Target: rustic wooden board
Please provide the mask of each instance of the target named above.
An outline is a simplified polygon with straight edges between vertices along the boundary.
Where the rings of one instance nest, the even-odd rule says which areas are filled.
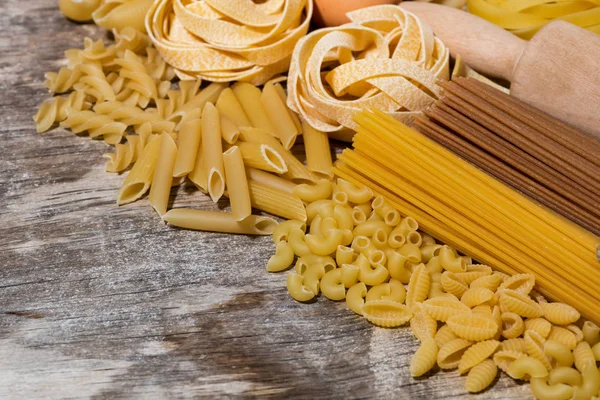
[[[344,304],[321,299],[309,305],[295,303],[285,292],[285,274],[268,274],[263,267],[274,249],[269,237],[255,238],[178,230],[163,225],[145,200],[125,207],[116,207],[115,198],[122,176],[104,173],[104,144],[57,129],[42,136],[35,133],[31,117],[47,93],[42,84],[44,71],[56,70],[64,63],[63,50],[81,45],[83,36],[100,37],[105,33],[91,25],[68,23],[59,13],[54,0],[4,0],[0,6],[0,148],[2,156],[0,167],[0,328],[0,398],[130,398],[251,397],[344,398],[361,397],[423,399],[462,398],[464,379],[455,372],[434,374],[426,379],[411,379],[407,367],[418,343],[408,329],[380,329],[347,310]],[[529,389],[502,376],[492,389],[478,398],[529,398]],[[175,204],[217,209],[200,193],[185,186],[179,189]]]

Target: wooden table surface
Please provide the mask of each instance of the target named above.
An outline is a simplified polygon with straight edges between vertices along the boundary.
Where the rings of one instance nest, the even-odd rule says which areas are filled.
[[[456,371],[436,373],[423,379],[411,379],[407,368],[418,343],[408,329],[378,329],[348,310],[343,302],[337,303],[321,298],[313,304],[298,304],[287,295],[284,274],[268,274],[263,267],[275,248],[269,236],[258,238],[178,230],[163,225],[146,200],[119,208],[114,201],[123,176],[103,172],[106,145],[58,128],[42,136],[35,133],[32,117],[38,104],[49,95],[43,85],[44,71],[56,70],[65,63],[63,51],[81,45],[84,36],[100,38],[106,33],[91,24],[83,25],[67,21],[58,11],[55,0],[3,0],[0,5],[0,203],[0,398],[223,398],[238,397],[309,398],[385,398],[428,399],[465,397],[464,380]],[[504,376],[478,398],[530,398],[529,389]],[[178,192],[174,203],[206,209],[218,209],[203,194],[184,186]]]

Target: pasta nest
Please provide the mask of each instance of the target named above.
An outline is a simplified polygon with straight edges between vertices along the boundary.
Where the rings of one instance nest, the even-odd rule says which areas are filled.
[[[244,0],[156,0],[146,16],[146,29],[154,44],[164,59],[175,68],[178,76],[182,80],[199,78],[215,82],[244,81],[257,85],[261,85],[274,76],[288,70],[292,52],[297,41],[307,33],[313,10],[313,0],[267,0],[261,3]]]
[[[433,33],[430,27],[423,23],[414,15],[395,5],[383,5],[356,10],[347,14],[352,22],[341,26],[314,31],[298,41],[292,57],[288,79],[288,106],[306,119],[310,125],[321,131],[333,132],[356,128],[352,115],[365,108],[378,108],[397,119],[410,124],[413,118],[437,99],[441,93],[441,88],[436,85],[437,79],[449,79],[449,50]]]

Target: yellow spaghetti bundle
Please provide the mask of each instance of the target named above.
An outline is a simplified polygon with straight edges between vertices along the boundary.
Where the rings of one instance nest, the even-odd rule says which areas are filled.
[[[539,291],[551,298],[572,305],[581,311],[582,315],[596,323],[600,322],[600,294],[598,290],[600,283],[600,265],[596,254],[600,240],[591,233],[535,203],[464,161],[446,149],[380,111],[359,113],[356,117],[357,134],[354,138],[354,150],[345,150],[334,168],[336,175],[357,184],[365,184],[384,197],[403,214],[414,217],[423,230],[479,261],[508,274],[527,273],[535,274]]]

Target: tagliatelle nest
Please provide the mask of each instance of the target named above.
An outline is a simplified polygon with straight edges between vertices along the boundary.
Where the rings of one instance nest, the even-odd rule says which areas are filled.
[[[257,85],[262,84],[275,75],[287,71],[294,46],[298,40],[307,33],[313,9],[313,0],[267,0],[261,3],[243,0],[156,0],[146,17],[147,32],[163,58],[176,69],[178,76],[182,79],[191,79],[200,78],[214,82],[245,81]]]
[[[351,23],[337,27],[317,30],[307,35],[298,42],[293,54],[288,79],[288,106],[303,116],[311,126],[322,131],[333,132],[356,127],[352,116],[360,110],[375,107],[406,123],[411,123],[415,115],[432,104],[439,96],[442,90],[435,84],[438,78],[449,79],[449,51],[441,41],[433,35],[432,30],[415,16],[394,5],[384,5],[361,9],[348,13]]]

